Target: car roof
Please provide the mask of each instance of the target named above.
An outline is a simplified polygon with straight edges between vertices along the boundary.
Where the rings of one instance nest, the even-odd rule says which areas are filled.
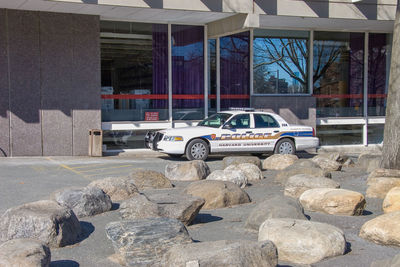
[[[274,115],[278,115],[275,113],[260,111],[251,111],[235,110],[223,110],[225,111],[221,111],[217,113],[226,113],[234,115],[239,114],[252,114],[256,113],[261,114],[259,113],[263,114]]]

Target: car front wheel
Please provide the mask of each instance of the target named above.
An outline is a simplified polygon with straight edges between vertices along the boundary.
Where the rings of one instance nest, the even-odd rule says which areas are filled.
[[[190,160],[206,160],[208,156],[209,152],[209,148],[207,143],[203,140],[199,139],[195,139],[191,141],[190,141],[186,149],[186,157]]]
[[[279,140],[275,147],[274,153],[277,154],[295,154],[295,146],[294,142],[290,139],[282,139],[280,140]]]

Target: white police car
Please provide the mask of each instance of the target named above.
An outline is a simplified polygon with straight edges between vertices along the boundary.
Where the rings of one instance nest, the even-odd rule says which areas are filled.
[[[210,153],[220,153],[243,152],[260,154],[268,152],[273,152],[279,154],[293,154],[298,150],[308,149],[317,147],[319,143],[319,139],[315,136],[315,132],[312,127],[299,125],[290,125],[282,118],[278,114],[253,111],[244,111],[230,110],[217,113],[198,123],[198,126],[162,130],[155,132],[148,132],[145,138],[145,144],[148,148],[165,153],[173,157],[179,157],[185,154],[189,160],[205,160]]]

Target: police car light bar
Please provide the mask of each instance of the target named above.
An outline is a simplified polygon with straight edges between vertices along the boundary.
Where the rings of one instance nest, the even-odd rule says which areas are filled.
[[[229,110],[244,111],[255,111],[255,110],[254,108],[250,108],[236,107],[230,107]]]

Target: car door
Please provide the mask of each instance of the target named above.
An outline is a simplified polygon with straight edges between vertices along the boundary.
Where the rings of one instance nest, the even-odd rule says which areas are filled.
[[[254,134],[254,138],[250,140],[252,140],[252,151],[273,151],[275,144],[279,137],[280,133],[280,125],[272,116],[268,114],[258,113],[253,113],[254,123],[254,127],[252,130]]]
[[[229,152],[248,151],[249,140],[247,137],[248,134],[251,133],[251,119],[250,114],[237,114],[230,119],[220,130],[220,135],[218,139],[218,145],[216,146],[214,151],[223,152]]]

